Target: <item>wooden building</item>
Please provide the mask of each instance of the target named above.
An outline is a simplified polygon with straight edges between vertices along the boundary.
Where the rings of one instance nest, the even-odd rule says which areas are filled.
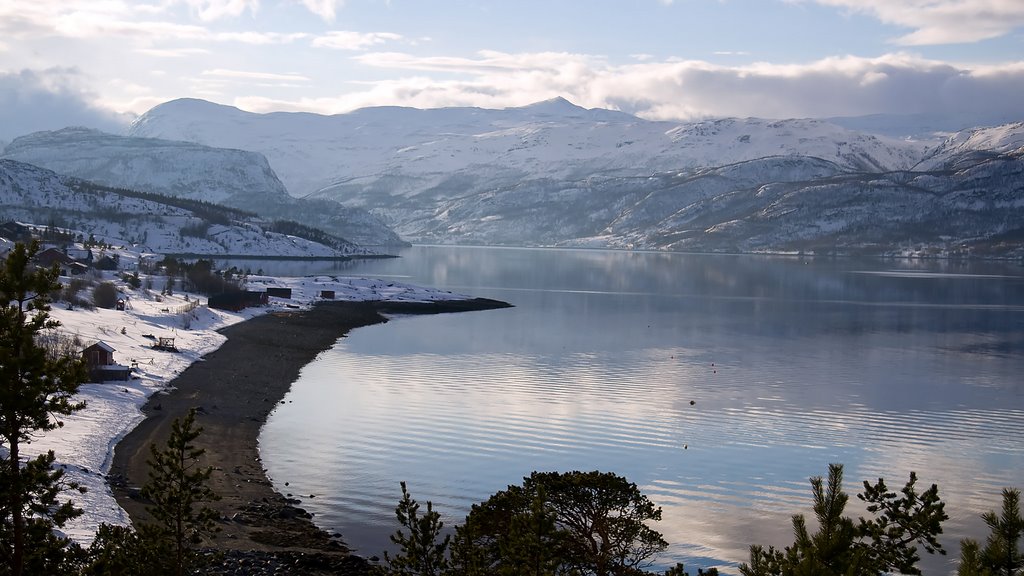
[[[12,220],[0,224],[0,236],[14,242],[21,242],[26,244],[32,241],[32,229],[28,226]]]
[[[82,357],[86,364],[91,380],[95,382],[101,382],[115,380],[127,381],[130,377],[130,367],[115,363],[113,357],[114,349],[104,342],[98,341],[82,350]]]
[[[266,292],[267,296],[277,297],[281,298],[290,299],[292,296],[292,288],[274,287],[267,287]]]
[[[260,307],[268,304],[267,292],[255,291],[240,291],[238,292],[231,292],[210,296],[208,300],[208,306],[212,308],[233,311],[239,311],[248,307]]]

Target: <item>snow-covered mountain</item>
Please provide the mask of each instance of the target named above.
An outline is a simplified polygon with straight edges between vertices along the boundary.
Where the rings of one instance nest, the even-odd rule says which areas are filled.
[[[300,237],[271,231],[238,211],[185,200],[164,199],[154,194],[134,194],[100,186],[86,181],[68,177],[27,163],[0,159],[0,214],[4,221],[13,220],[43,226],[52,226],[76,232],[113,245],[136,246],[139,250],[157,253],[173,254],[327,257],[366,253],[351,243],[337,242],[332,246]]]
[[[1006,254],[1019,250],[1020,239],[1014,242],[1021,205],[1019,124],[957,134],[941,145],[880,137],[817,120],[725,119],[692,123],[653,122],[612,111],[582,109],[560,98],[525,107],[502,110],[370,108],[333,116],[298,113],[255,114],[198,100],[178,100],[159,105],[139,118],[129,131],[133,136],[166,138],[263,153],[292,195],[327,199],[372,210],[408,239],[431,242],[536,245],[582,245],[695,250],[931,252],[946,253],[966,247]]]
[[[921,170],[954,168],[958,165],[967,164],[980,159],[1000,154],[1024,152],[1024,123],[1017,122],[998,126],[961,131],[949,137],[922,160],[915,168]]]
[[[150,138],[131,138],[83,128],[66,128],[58,131],[40,132],[17,138],[4,148],[0,157],[32,164],[64,174],[105,185],[215,203],[249,211],[275,219],[290,219],[321,229],[359,244],[372,245],[401,244],[401,240],[377,218],[361,209],[344,207],[336,203],[301,201],[290,196],[262,154],[238,149],[219,148],[188,142]]]
[[[35,165],[104,185],[144,191],[239,207],[247,201],[287,197],[287,192],[261,154],[242,150],[213,148],[192,143],[148,138],[127,138],[90,129],[73,127],[51,132],[39,132],[17,138],[4,149],[1,157]]]
[[[586,110],[559,98],[525,107],[499,110],[472,108],[419,109],[391,107],[369,108],[332,116],[298,113],[256,114],[199,100],[176,100],[157,106],[140,117],[129,130],[132,136],[185,140],[212,146],[253,150],[265,155],[292,195],[324,197],[378,207],[381,192],[394,196],[441,195],[451,197],[535,178],[576,179],[593,175],[632,177],[739,162],[769,156],[816,156],[850,169],[874,171],[907,168],[920,157],[921,145],[853,132],[816,120],[729,119],[686,124],[648,121],[622,113],[603,110]]]

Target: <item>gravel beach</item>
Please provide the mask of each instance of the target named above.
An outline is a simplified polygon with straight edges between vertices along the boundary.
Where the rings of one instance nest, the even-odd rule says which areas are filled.
[[[267,478],[258,453],[258,435],[268,415],[282,399],[304,366],[353,328],[387,321],[381,313],[433,313],[477,310],[509,306],[493,300],[479,299],[425,304],[376,302],[364,303],[322,303],[309,310],[268,313],[224,329],[227,341],[218,349],[190,366],[172,382],[170,392],[154,394],[143,408],[147,418],[117,444],[108,478],[116,499],[135,522],[147,521],[146,503],[138,498],[138,488],[147,481],[150,445],[164,446],[173,420],[197,408],[197,422],[204,430],[195,444],[206,450],[204,465],[213,466],[210,486],[222,499],[210,505],[221,514],[220,532],[204,545],[211,551],[225,552],[224,569],[213,574],[276,574],[299,568],[306,574],[365,574],[368,562],[348,553],[341,535],[331,535],[317,528],[298,504],[277,493]]]

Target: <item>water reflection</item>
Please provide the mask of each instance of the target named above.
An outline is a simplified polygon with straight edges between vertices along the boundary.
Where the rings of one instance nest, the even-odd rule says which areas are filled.
[[[882,476],[897,486],[915,469],[924,483],[938,482],[952,517],[944,541],[954,556],[959,537],[980,531],[979,512],[998,506],[999,489],[1020,482],[1024,459],[1020,430],[1024,420],[1024,354],[1024,286],[1019,267],[938,262],[850,262],[740,256],[700,256],[616,252],[414,247],[399,260],[366,262],[348,272],[361,275],[405,275],[412,282],[512,301],[517,308],[468,314],[405,318],[354,332],[304,371],[285,404],[272,416],[261,443],[265,462],[279,485],[287,480],[296,493],[319,494],[303,504],[365,554],[378,553],[387,544],[399,479],[408,481],[415,497],[430,500],[456,522],[472,504],[535,470],[603,469],[626,475],[666,510],[660,529],[673,545],[664,563],[729,567],[745,559],[748,543],[785,544],[790,540],[789,515],[809,510],[808,476],[825,474],[828,462],[845,462],[851,492],[860,480]],[[948,561],[930,560],[928,573],[948,571]]]

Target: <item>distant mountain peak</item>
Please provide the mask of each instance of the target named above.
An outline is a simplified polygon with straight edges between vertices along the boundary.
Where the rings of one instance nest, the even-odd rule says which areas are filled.
[[[520,110],[526,111],[537,114],[566,115],[577,115],[586,113],[587,109],[581,107],[573,103],[561,96],[556,97],[531,104],[518,108]]]

